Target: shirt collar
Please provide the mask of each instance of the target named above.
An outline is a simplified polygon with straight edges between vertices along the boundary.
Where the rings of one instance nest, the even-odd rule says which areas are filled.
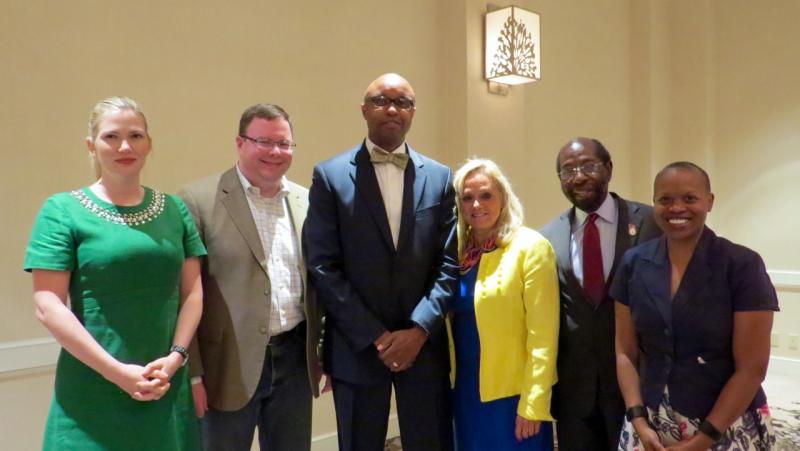
[[[396,148],[390,151],[382,148],[377,145],[370,140],[369,137],[366,137],[365,144],[371,156],[375,152],[375,148],[376,149],[389,153],[395,152],[402,147],[404,154],[406,151],[406,142],[404,141]]]
[[[597,213],[599,217],[609,223],[613,224],[616,219],[616,203],[610,193],[607,193],[606,197],[600,207],[592,213]],[[583,225],[589,213],[586,212],[576,207],[575,210],[575,225]]]
[[[241,171],[237,162],[236,167],[236,171],[243,188],[245,192],[258,198],[261,198],[261,193],[260,188],[251,184]],[[277,194],[273,198],[277,199],[281,199],[286,197],[289,193],[286,182],[287,180],[284,175],[281,179],[280,189]]]

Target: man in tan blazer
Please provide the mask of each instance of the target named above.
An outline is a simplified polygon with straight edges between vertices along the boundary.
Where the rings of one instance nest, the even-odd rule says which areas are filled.
[[[308,284],[301,249],[301,230],[306,214],[308,190],[284,178],[291,163],[294,145],[289,115],[277,105],[258,104],[246,109],[241,118],[236,142],[238,161],[235,167],[223,173],[189,184],[180,194],[194,218],[209,254],[203,263],[204,312],[190,351],[189,361],[197,416],[202,417],[204,447],[208,450],[250,450],[257,425],[261,450],[310,450],[311,396],[317,396],[321,370],[318,357],[319,317],[314,296]]]

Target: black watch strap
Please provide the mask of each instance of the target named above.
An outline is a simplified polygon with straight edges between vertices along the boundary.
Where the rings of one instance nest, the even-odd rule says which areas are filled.
[[[710,422],[706,418],[699,424],[698,431],[706,435],[710,438],[715,442],[719,441],[722,437],[722,433]]]
[[[172,352],[176,352],[180,354],[183,358],[183,361],[182,366],[185,365],[188,360],[189,356],[187,349],[185,347],[178,345],[173,345],[170,349],[170,353]]]
[[[625,415],[626,419],[631,422],[636,418],[648,418],[648,412],[645,406],[641,405],[637,405],[631,407],[626,410]]]

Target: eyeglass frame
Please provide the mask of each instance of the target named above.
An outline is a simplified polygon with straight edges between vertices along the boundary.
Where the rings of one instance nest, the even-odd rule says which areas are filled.
[[[397,110],[410,111],[415,108],[415,100],[405,96],[401,96],[395,99],[393,99],[383,95],[371,96],[373,97],[368,98],[368,102],[377,108],[388,108],[393,104]],[[410,106],[406,107],[401,106],[398,102],[403,101],[403,100],[410,102]],[[381,100],[379,99],[384,99],[388,102],[384,105],[379,105],[376,101]]]
[[[576,166],[569,166],[561,168],[557,173],[561,181],[568,181],[573,179],[577,176],[579,172],[584,174],[585,176],[594,177],[598,175],[600,168],[606,166],[607,162],[594,160],[590,161],[586,161]],[[566,172],[571,172],[571,174],[564,173]],[[591,169],[587,168],[591,165]]]
[[[281,150],[286,151],[292,150],[296,147],[297,143],[293,141],[289,140],[274,140],[270,138],[253,138],[243,134],[238,136],[241,138],[253,142],[256,146],[262,149],[268,150],[276,147]]]

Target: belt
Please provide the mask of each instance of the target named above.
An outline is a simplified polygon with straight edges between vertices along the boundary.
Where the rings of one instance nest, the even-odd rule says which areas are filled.
[[[268,343],[269,346],[277,346],[281,345],[288,340],[294,336],[301,333],[305,333],[305,321],[303,321],[294,328],[290,330],[271,336]]]

